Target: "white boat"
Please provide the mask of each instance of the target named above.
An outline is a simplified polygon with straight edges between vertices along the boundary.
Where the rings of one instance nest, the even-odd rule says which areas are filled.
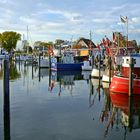
[[[89,61],[84,61],[82,67],[81,65],[82,69],[83,70],[87,71],[92,70],[92,66],[91,66]]]
[[[103,71],[98,69],[93,68],[91,72],[91,77],[95,77],[98,78],[100,77],[100,79],[103,75]]]

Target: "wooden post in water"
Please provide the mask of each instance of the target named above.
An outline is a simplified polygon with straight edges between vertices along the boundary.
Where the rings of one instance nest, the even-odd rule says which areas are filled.
[[[33,64],[34,66],[33,62],[34,64],[33,56],[32,54],[32,80],[34,76],[33,73]]]
[[[132,74],[135,62],[135,58],[134,60],[131,56],[130,58],[129,65],[130,66],[129,71],[129,96],[132,96],[133,88],[133,74]]]
[[[98,93],[99,97],[99,102],[100,100],[100,85],[101,73],[101,54],[99,54],[99,88],[98,86],[99,90],[99,95]]]
[[[101,64],[100,66],[101,62],[101,54],[99,54],[99,62],[98,66],[99,72],[99,80],[100,82],[101,72]]]
[[[91,57],[92,61],[91,65],[92,63],[92,70],[94,66],[94,56],[92,51],[92,59]]]
[[[10,95],[9,90],[9,62],[8,60],[4,60],[3,64],[4,68],[4,73],[3,82],[3,86],[4,100],[3,108],[4,112],[4,140],[10,140],[10,100],[9,95],[10,97],[9,93]]]
[[[40,56],[41,54],[39,52],[39,62],[38,66],[39,70],[39,82],[40,80],[40,61],[41,57]]]
[[[112,65],[112,61],[110,56],[109,59],[109,85],[111,82],[111,73],[112,67],[111,69]]]

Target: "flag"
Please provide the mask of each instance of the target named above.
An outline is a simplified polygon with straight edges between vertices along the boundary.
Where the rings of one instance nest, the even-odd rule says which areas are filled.
[[[100,45],[98,43],[96,47],[99,49],[100,52]]]
[[[110,46],[110,41],[108,37],[106,37],[106,46]]]
[[[121,22],[126,23],[128,20],[127,16],[120,16],[121,20]]]

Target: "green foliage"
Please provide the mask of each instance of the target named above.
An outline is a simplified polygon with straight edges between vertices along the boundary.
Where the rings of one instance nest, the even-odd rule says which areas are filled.
[[[0,44],[2,48],[3,48],[8,52],[9,52],[16,48],[17,41],[21,39],[21,35],[18,33],[11,31],[6,31],[2,33],[0,33]]]
[[[54,42],[46,42],[36,41],[34,44],[34,46],[44,47],[48,47],[47,48],[51,45],[52,47],[53,43]]]
[[[21,76],[21,75],[17,70],[16,65],[12,64],[10,64],[9,73],[9,78],[10,80],[14,80],[20,78]]]
[[[60,45],[65,42],[63,41],[65,40],[58,39],[55,40],[55,45]]]

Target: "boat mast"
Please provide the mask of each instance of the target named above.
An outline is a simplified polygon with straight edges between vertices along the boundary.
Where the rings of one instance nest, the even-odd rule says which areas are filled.
[[[126,24],[127,36],[127,48],[128,46],[128,17],[126,15]]]
[[[91,41],[92,43],[92,38],[91,29],[90,31],[90,58],[92,55],[92,46]]]
[[[126,16],[120,16],[121,20],[121,23],[122,21],[125,25],[126,23],[126,47],[128,47],[128,17]]]
[[[27,26],[27,55],[29,53],[29,49],[28,38],[28,24]]]

